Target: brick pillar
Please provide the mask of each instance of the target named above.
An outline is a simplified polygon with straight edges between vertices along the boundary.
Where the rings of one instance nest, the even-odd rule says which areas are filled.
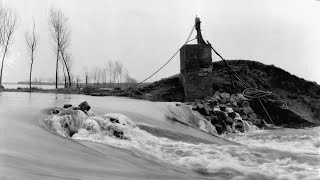
[[[188,101],[193,101],[196,99],[201,99],[213,95],[212,69],[211,49],[210,45],[204,44],[192,44],[190,45],[185,45],[181,48],[180,53],[180,70],[182,83],[184,88],[185,100]]]

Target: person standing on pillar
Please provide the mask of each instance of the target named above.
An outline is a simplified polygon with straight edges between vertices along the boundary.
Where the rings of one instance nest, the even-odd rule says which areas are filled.
[[[201,28],[200,26],[201,22],[199,17],[196,17],[195,20],[195,28],[197,31],[197,38],[196,36],[197,40],[197,43],[200,44],[206,44],[202,36],[201,32]]]

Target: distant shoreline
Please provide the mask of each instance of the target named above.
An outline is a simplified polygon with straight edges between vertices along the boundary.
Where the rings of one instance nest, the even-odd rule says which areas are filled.
[[[47,82],[31,82],[31,85],[55,85],[55,83]],[[21,81],[20,81],[16,83],[6,83],[9,84],[29,84],[29,82]],[[64,83],[58,83],[58,85],[64,85]]]

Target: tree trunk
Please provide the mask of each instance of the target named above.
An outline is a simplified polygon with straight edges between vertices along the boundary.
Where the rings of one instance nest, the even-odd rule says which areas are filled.
[[[65,82],[64,87],[67,88],[67,81],[65,72],[65,68],[63,64],[62,67],[63,65],[63,70],[64,80]]]
[[[69,83],[68,87],[70,88],[72,84],[71,79],[70,73],[68,68],[67,67],[67,71],[69,82]]]
[[[56,81],[55,86],[56,84],[56,90],[58,87],[58,67],[59,53],[59,48],[57,51],[56,67]]]
[[[62,54],[63,61],[65,65],[66,69],[68,75],[69,87],[71,87],[71,79],[69,69],[65,61],[64,55],[62,51],[61,52],[61,56]]]
[[[3,54],[2,61],[1,69],[0,76],[0,86],[2,83],[3,73],[3,69],[5,57],[7,50],[7,44],[6,46]]]
[[[33,58],[33,52],[32,50],[31,59],[30,72],[29,80],[29,84],[30,94],[32,90],[31,84],[32,74]]]

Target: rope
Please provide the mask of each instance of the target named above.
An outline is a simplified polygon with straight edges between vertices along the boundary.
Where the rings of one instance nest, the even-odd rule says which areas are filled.
[[[272,92],[265,91],[254,88],[243,79],[241,77],[228,63],[213,47],[209,42],[210,41],[207,41],[210,45],[215,54],[221,58],[229,69],[233,72],[235,77],[247,87],[243,92],[243,95],[248,98],[252,99],[256,98],[258,99],[268,118],[273,125],[274,123],[268,112],[263,104],[261,100],[261,98],[268,96],[272,94]],[[279,107],[283,109],[288,109],[286,102],[285,102],[281,100],[276,100],[273,102],[281,102],[282,104],[283,105]]]
[[[168,61],[157,70],[149,76],[143,80],[136,84],[132,86],[125,89],[126,91],[126,89],[130,89],[135,87],[143,83],[152,77],[165,67],[179,52],[181,48],[189,42],[195,40],[197,37],[190,40],[190,38],[195,28],[195,26],[193,26],[188,36],[186,41],[185,42],[171,57]]]

